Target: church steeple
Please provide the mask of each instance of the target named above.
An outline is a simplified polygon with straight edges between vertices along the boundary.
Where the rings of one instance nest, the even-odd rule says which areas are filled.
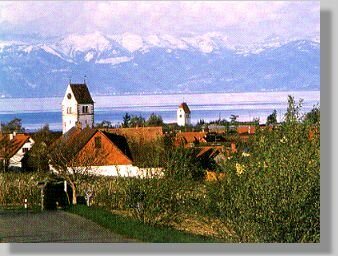
[[[62,121],[63,133],[65,133],[70,129],[75,126],[85,128],[83,127],[88,127],[92,128],[94,125],[94,102],[91,96],[88,88],[86,84],[74,84],[70,83],[67,88],[64,98],[62,102]]]
[[[187,104],[188,103],[182,102],[179,106],[177,112],[177,123],[179,126],[183,126],[190,125],[191,123],[191,118],[190,116],[191,112]]]

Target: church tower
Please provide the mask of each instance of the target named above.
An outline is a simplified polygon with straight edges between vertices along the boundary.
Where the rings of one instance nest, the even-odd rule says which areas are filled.
[[[65,133],[73,127],[76,126],[83,128],[88,127],[93,128],[94,124],[94,102],[91,96],[86,84],[72,84],[70,83],[67,87],[65,95],[62,102],[62,126],[63,134]]]
[[[182,102],[178,108],[177,113],[177,123],[179,126],[183,126],[190,125],[191,123],[191,112],[188,106],[184,101],[183,104]]]

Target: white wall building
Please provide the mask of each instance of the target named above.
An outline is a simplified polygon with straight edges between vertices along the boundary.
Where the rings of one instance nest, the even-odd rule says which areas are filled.
[[[34,140],[30,136],[26,134],[16,133],[14,132],[10,134],[0,134],[0,160],[3,161],[3,166],[7,165],[5,162],[6,160],[9,169],[22,169],[22,160],[27,152],[31,149],[34,144]]]
[[[87,127],[92,128],[94,125],[94,102],[91,96],[86,84],[69,84],[66,90],[66,92],[62,102],[62,121],[63,133],[65,133],[73,127],[75,126],[79,126],[83,128]]]
[[[177,123],[179,126],[183,126],[190,125],[191,123],[191,112],[188,106],[184,101],[183,104],[182,102],[178,108],[177,113]]]

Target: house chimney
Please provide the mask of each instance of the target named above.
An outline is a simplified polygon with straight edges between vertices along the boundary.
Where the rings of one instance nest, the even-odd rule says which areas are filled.
[[[16,135],[16,133],[17,132],[13,131],[14,132],[9,134],[9,139],[12,140],[13,140]]]

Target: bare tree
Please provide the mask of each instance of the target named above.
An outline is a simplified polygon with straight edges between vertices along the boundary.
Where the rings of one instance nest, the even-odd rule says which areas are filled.
[[[69,183],[72,189],[72,204],[77,205],[77,187],[80,182],[86,180],[90,179],[93,175],[93,166],[97,165],[99,157],[105,157],[101,155],[102,151],[87,152],[81,148],[77,143],[72,143],[60,141],[54,145],[52,150],[49,156],[49,162],[51,166],[52,171],[57,175],[61,177]]]

